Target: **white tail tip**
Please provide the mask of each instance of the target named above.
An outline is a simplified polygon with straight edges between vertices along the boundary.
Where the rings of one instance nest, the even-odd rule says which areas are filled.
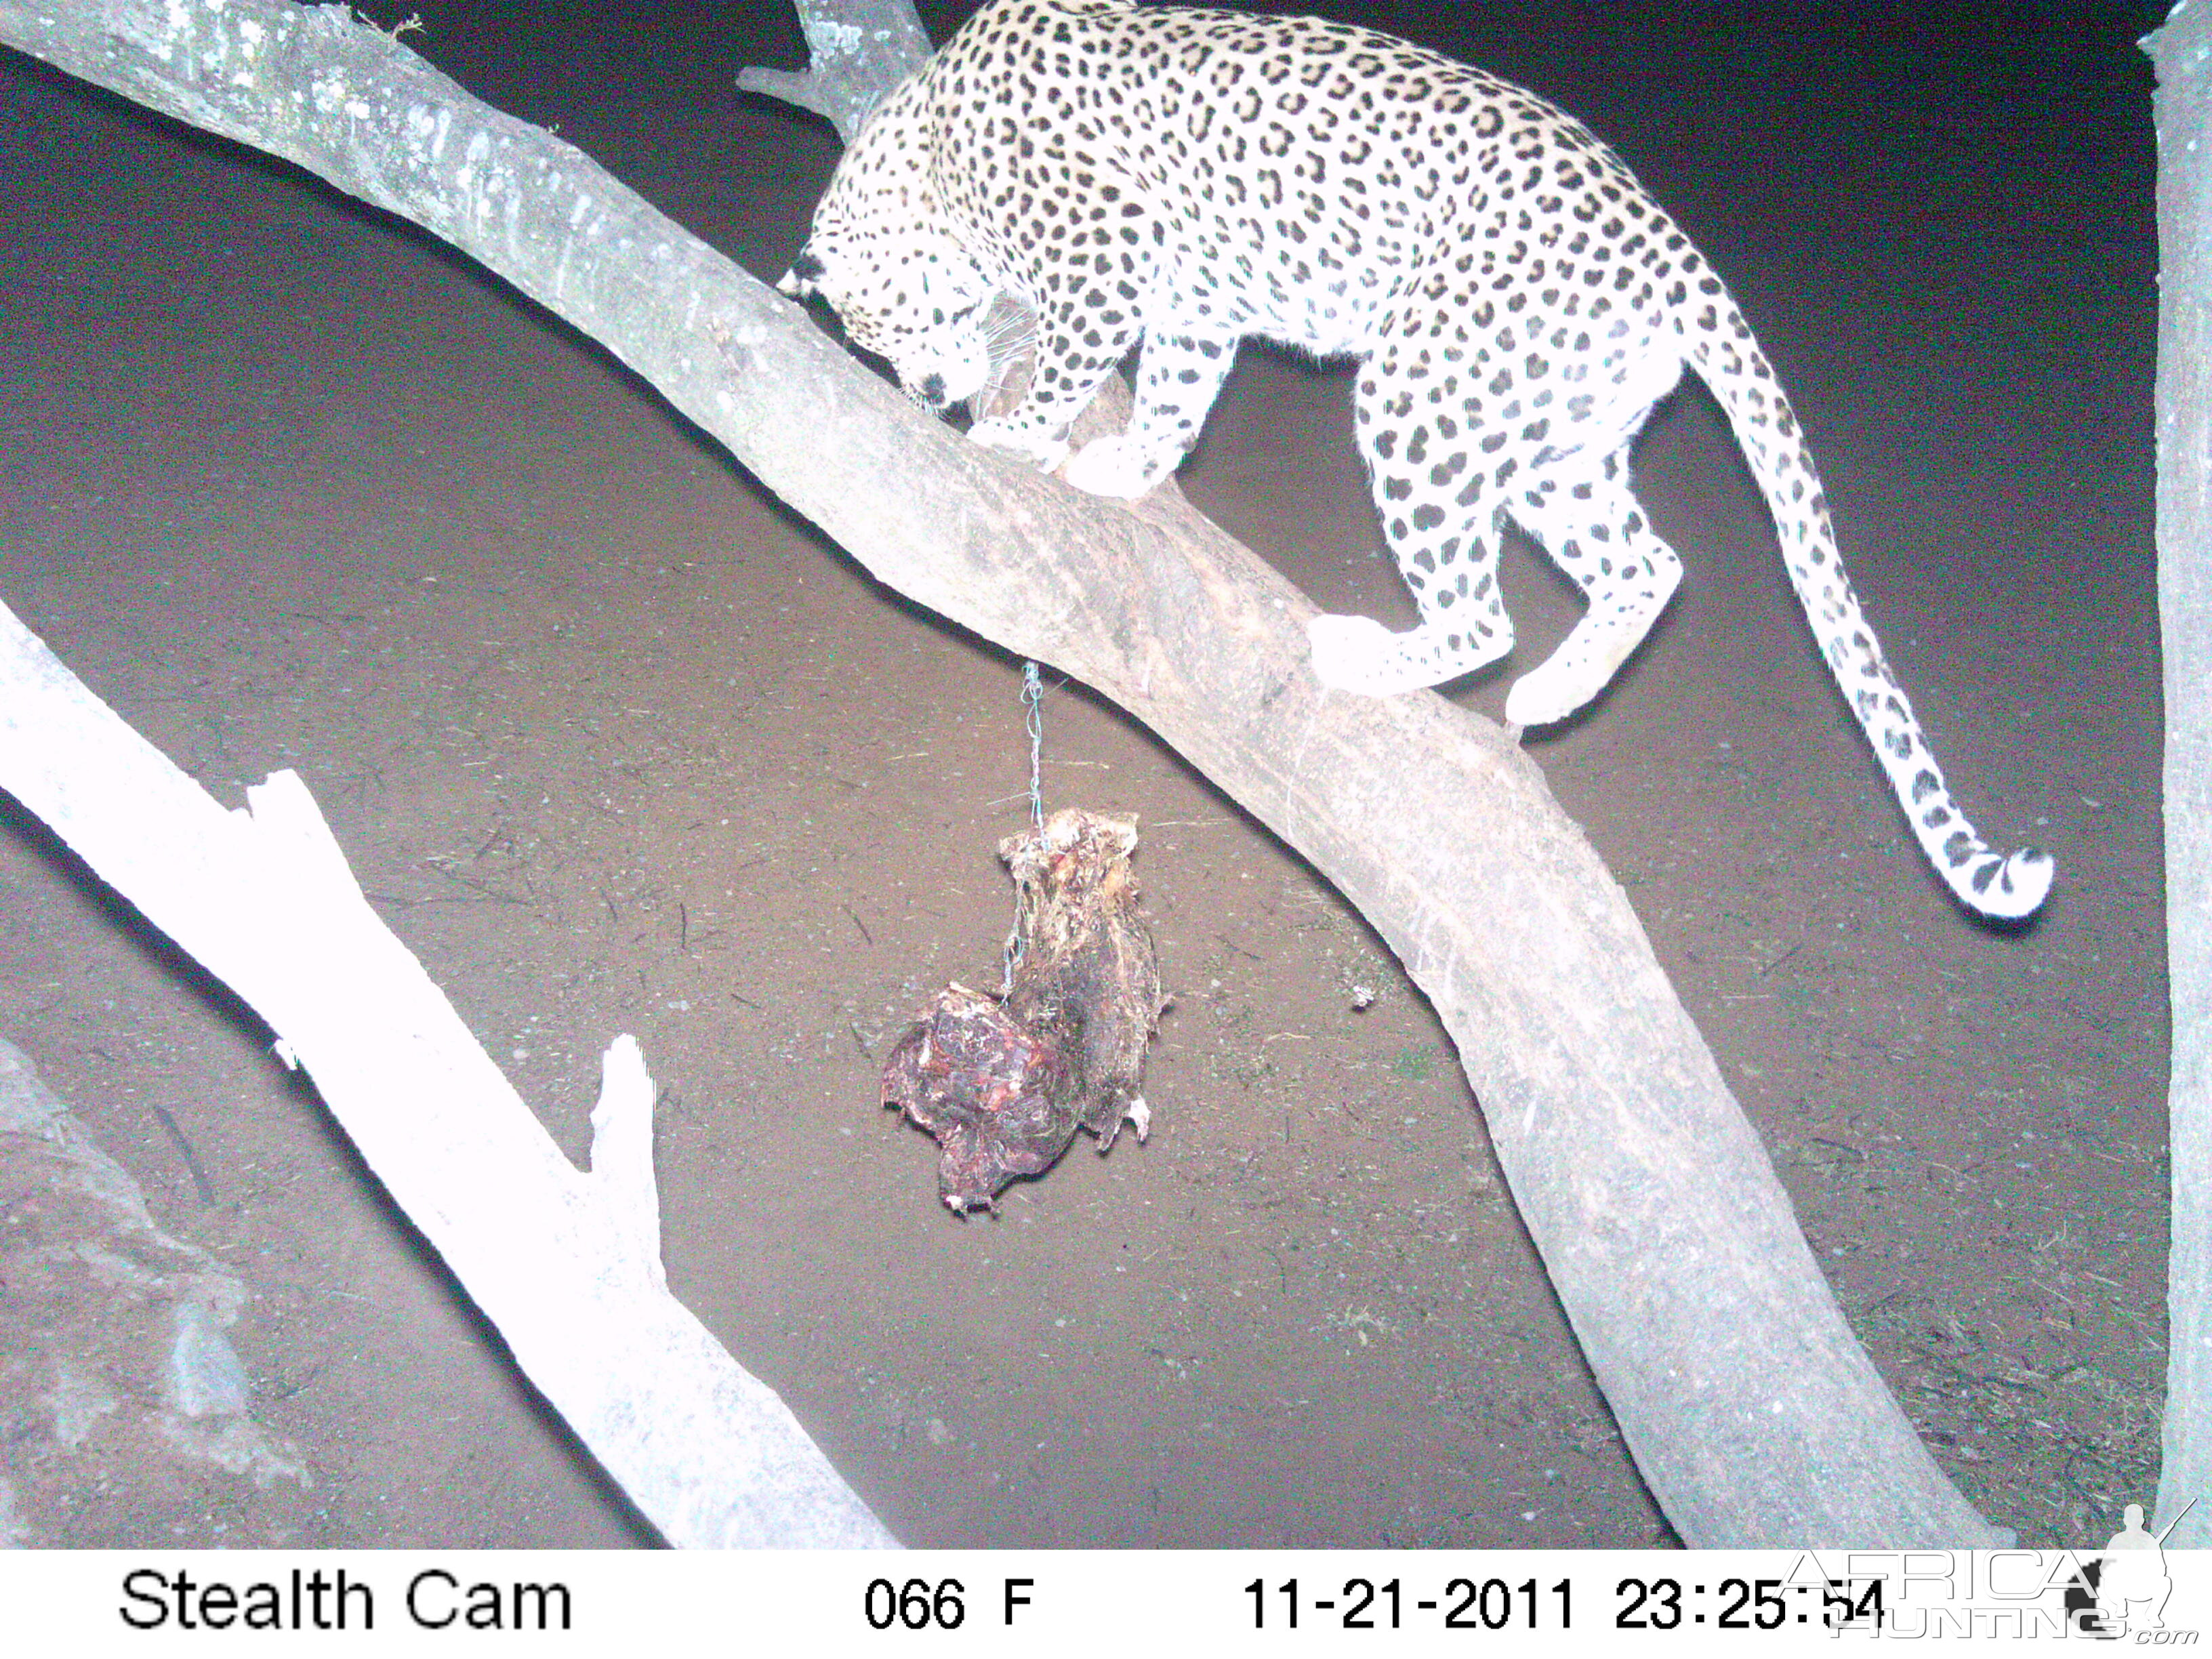
[[[2033,915],[2045,901],[2056,868],[2049,854],[2027,848],[2001,860],[1995,856],[1951,873],[1952,885],[1963,902],[1979,913],[1998,920],[2019,920]]]

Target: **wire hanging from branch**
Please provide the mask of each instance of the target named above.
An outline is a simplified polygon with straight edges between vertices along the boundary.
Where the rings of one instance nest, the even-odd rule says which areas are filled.
[[[1031,659],[1024,664],[1024,683],[1022,698],[1026,708],[1026,729],[1030,740],[1030,797],[1033,826],[1041,830],[1043,824],[1041,770],[1042,716],[1041,708],[1042,692],[1038,663]]]

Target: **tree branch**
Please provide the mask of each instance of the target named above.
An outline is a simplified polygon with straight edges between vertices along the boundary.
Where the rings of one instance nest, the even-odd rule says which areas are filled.
[[[836,1472],[775,1393],[738,1365],[665,1285],[651,1159],[651,1085],[634,1039],[619,1037],[606,1054],[588,1174],[570,1166],[434,984],[371,909],[301,779],[285,771],[248,790],[249,811],[229,813],[88,691],[0,605],[0,783],[54,829],[98,874],[255,1008],[279,1035],[279,1054],[309,1069],[327,1106],[384,1184],[506,1339],[524,1370],[671,1543],[693,1547],[859,1547],[895,1541]]]
[[[2164,786],[2172,1037],[2169,1116],[2171,1152],[2170,1350],[2160,1479],[2154,1525],[2181,1525],[2168,1541],[2174,1547],[2212,1547],[2212,261],[2206,243],[2212,228],[2212,22],[2201,8],[2176,7],[2164,27],[2142,43],[2154,62],[2160,276],[2156,410],[2156,531],[2166,714]]]
[[[737,76],[737,87],[802,106],[830,120],[844,143],[849,145],[877,102],[931,57],[932,47],[909,4],[890,5],[884,0],[793,0],[810,51],[810,70],[797,73],[760,68],[746,68]]]
[[[1843,1321],[1760,1146],[1663,976],[1625,896],[1511,738],[1427,692],[1378,702],[1324,691],[1308,671],[1307,601],[1260,560],[1171,500],[1122,508],[1014,467],[929,420],[824,338],[797,309],[682,233],[569,146],[483,107],[371,29],[270,0],[128,0],[40,10],[0,0],[0,38],[162,110],[275,150],[343,188],[430,228],[604,343],[887,585],[1018,653],[1050,662],[1121,703],[1335,883],[1398,952],[1452,1033],[1529,1230],[1646,1480],[1682,1538],[1696,1546],[1988,1546],[2001,1540],[1936,1469]]]

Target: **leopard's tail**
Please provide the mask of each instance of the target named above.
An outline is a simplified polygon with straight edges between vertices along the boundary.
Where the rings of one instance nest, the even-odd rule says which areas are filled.
[[[1925,855],[1960,902],[1982,915],[2003,921],[2028,917],[2040,906],[2053,878],[2053,862],[2033,847],[2008,854],[1990,848],[1958,808],[1903,690],[1893,677],[1842,566],[1818,472],[1786,398],[1741,314],[1719,281],[1707,270],[1688,276],[1695,289],[1677,311],[1686,356],[1720,403],[1771,509],[1789,576],[1834,677],[1864,731]]]

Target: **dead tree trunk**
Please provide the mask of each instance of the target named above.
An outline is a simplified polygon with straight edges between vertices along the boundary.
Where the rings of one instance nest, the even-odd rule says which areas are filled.
[[[1427,693],[1378,702],[1323,691],[1308,671],[1307,601],[1254,556],[1172,500],[1114,506],[1000,461],[923,416],[820,335],[797,309],[678,229],[568,145],[485,107],[342,7],[298,8],[281,0],[0,0],[0,40],[180,118],[270,150],[439,234],[602,343],[889,586],[1011,650],[1051,663],[1118,701],[1332,879],[1395,949],[1451,1030],[1522,1213],[1643,1474],[1682,1538],[1696,1546],[1989,1546],[2000,1540],[1931,1462],[1837,1310],[1763,1150],[1662,973],[1626,897],[1506,733]]]
[[[268,1020],[287,1065],[304,1066],[347,1137],[506,1340],[517,1363],[668,1541],[680,1547],[878,1548],[896,1541],[840,1477],[774,1391],[740,1368],[666,1288],[652,1155],[653,1086],[635,1039],[620,1036],[605,1053],[587,1173],[573,1167],[412,956],[375,916],[302,781],[287,770],[248,790],[248,810],[228,812],[85,688],[0,603],[0,781],[144,915]]]
[[[2170,1351],[2161,1475],[2154,1526],[2169,1525],[2193,1499],[2197,1504],[2167,1542],[2178,1547],[2212,1546],[2212,147],[2211,21],[2202,9],[2178,5],[2166,26],[2142,43],[2157,66],[2154,106],[2159,159],[2157,196],[2160,250],[2160,314],[2155,404],[2157,545],[2166,711],[2164,782],[2169,980],[2172,1015],[2169,1107],[2172,1194],[2169,1280]]]

